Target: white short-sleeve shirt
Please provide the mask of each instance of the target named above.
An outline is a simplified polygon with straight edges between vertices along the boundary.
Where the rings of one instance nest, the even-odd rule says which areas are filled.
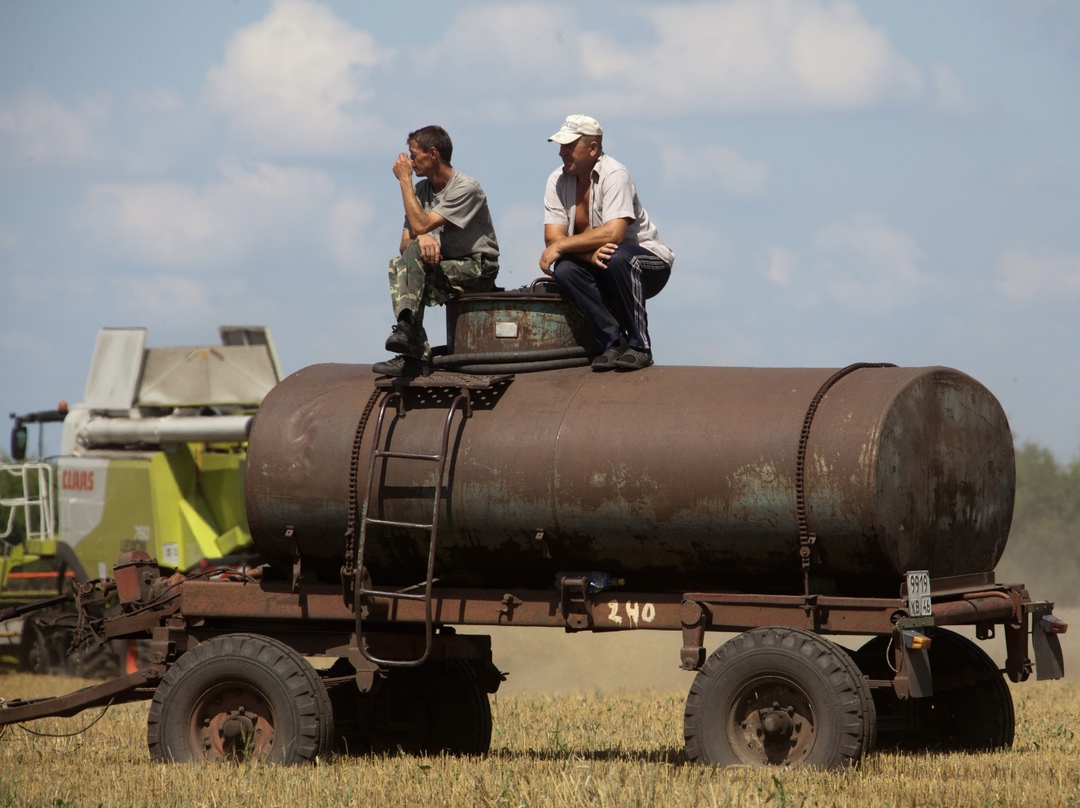
[[[658,231],[639,200],[634,182],[625,166],[602,152],[591,173],[590,207],[589,216],[590,227],[596,228],[616,218],[629,219],[625,242],[643,247],[671,266],[674,260],[674,253],[660,241]],[[558,168],[549,176],[545,192],[545,207],[544,224],[566,225],[569,235],[574,235],[575,205],[577,177]]]

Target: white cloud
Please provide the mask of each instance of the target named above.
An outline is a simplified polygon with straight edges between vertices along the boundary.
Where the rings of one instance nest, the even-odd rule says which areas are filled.
[[[661,148],[662,173],[665,182],[672,185],[709,184],[722,191],[737,196],[759,196],[763,194],[771,172],[768,162],[749,160],[736,150],[724,146],[714,145],[689,148],[678,146],[665,146]]]
[[[559,115],[572,108],[605,117],[625,117],[630,110],[662,115],[785,112],[845,111],[892,103],[923,103],[957,109],[965,105],[964,87],[946,65],[917,66],[897,51],[883,28],[870,24],[850,0],[730,0],[713,2],[620,5],[619,15],[640,17],[639,31],[652,31],[652,39],[627,42],[607,28],[581,29],[570,6],[561,7],[563,15],[552,15],[549,5],[517,4],[510,8],[478,6],[465,10],[445,35],[416,65],[422,75],[437,65],[453,74],[472,68],[478,79],[462,89],[487,103],[496,88],[515,87],[518,91],[491,114]]]
[[[627,48],[604,34],[588,35],[586,67],[593,78],[608,78],[614,86],[581,98],[589,109],[601,105],[613,110],[627,104],[648,103],[659,110],[675,113],[697,110],[708,112],[810,111],[859,109],[890,101],[911,101],[920,95],[922,77],[919,70],[895,51],[884,31],[869,24],[851,2],[820,3],[803,0],[734,0],[730,2],[651,7],[644,14],[650,19],[658,41],[644,48]]]
[[[409,55],[418,76],[427,76],[436,71],[442,75],[467,76],[468,80],[455,85],[455,97],[475,97],[484,99],[486,115],[512,121],[523,109],[531,109],[545,101],[537,96],[542,87],[544,96],[563,99],[580,61],[582,43],[571,6],[527,3],[470,5],[460,12],[438,41]]]
[[[792,250],[780,247],[775,247],[768,250],[766,262],[767,266],[765,274],[766,278],[777,285],[784,287],[790,286],[797,273],[799,260],[798,255]]]
[[[100,184],[89,188],[74,215],[75,226],[102,250],[128,261],[162,267],[200,268],[229,266],[269,252],[284,244],[314,238],[313,229],[324,230],[314,221],[332,205],[335,187],[329,176],[313,170],[257,164],[247,169],[229,165],[222,169],[223,180],[201,188],[179,183],[133,184]]]
[[[178,327],[212,334],[215,326],[224,323],[241,321],[256,322],[258,318],[251,316],[258,308],[260,285],[231,273],[218,273],[208,276],[192,277],[174,273],[163,272],[114,277],[108,290],[110,310],[118,321],[147,325],[154,334]]]
[[[1080,252],[1061,252],[1048,249],[1033,249],[1014,247],[1007,251],[999,260],[995,288],[1010,301],[1018,303],[1059,303],[1066,302],[1073,306],[1080,297]]]
[[[173,276],[155,276],[146,278],[125,278],[121,287],[121,308],[138,314],[147,322],[172,321],[176,316],[185,317],[192,311],[204,312],[211,308],[211,296],[204,282],[190,278]]]
[[[337,201],[330,210],[328,227],[329,241],[332,254],[339,266],[348,270],[347,274],[359,274],[366,271],[365,263],[370,257],[370,246],[372,242],[372,235],[369,229],[375,217],[375,207],[367,200],[354,194],[347,194]]]
[[[74,107],[67,107],[47,91],[31,90],[17,97],[0,102],[0,165],[11,168],[20,165],[45,167],[81,165],[100,157],[108,148],[106,129],[112,113],[112,103],[107,95],[84,96]]]
[[[153,177],[169,176],[182,166],[184,158],[190,155],[206,155],[206,146],[200,140],[210,121],[208,110],[202,105],[189,103],[179,92],[163,87],[152,87],[131,92],[125,96],[124,101],[132,123],[128,131],[120,163],[124,171],[133,175]]]
[[[355,29],[323,6],[309,0],[277,0],[266,18],[237,32],[226,46],[224,61],[208,70],[205,95],[210,106],[225,117],[232,132],[248,144],[269,154],[323,154],[348,153],[363,148],[365,140],[380,140],[385,137],[382,124],[367,111],[375,95],[369,83],[372,72],[388,64],[393,52],[378,47],[372,34]]]
[[[801,299],[810,304],[827,303],[850,309],[884,311],[913,300],[929,286],[929,278],[918,266],[924,256],[913,237],[889,226],[881,216],[868,213],[855,213],[845,221],[832,224],[818,231],[809,247],[799,252],[777,246],[766,253],[764,275],[770,281],[797,294]]]
[[[975,104],[966,94],[962,81],[952,68],[943,62],[934,62],[928,68],[926,74],[927,78],[928,98],[932,104],[946,112],[964,115],[975,112]]]

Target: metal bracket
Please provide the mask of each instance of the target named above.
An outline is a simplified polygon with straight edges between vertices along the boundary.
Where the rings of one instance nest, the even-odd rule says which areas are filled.
[[[684,600],[681,606],[680,619],[681,619],[683,644],[680,653],[682,670],[700,670],[705,661],[706,654],[704,646],[704,636],[710,614],[703,605],[697,602]]]
[[[1032,663],[1028,655],[1028,625],[1026,619],[1020,622],[1005,624],[1006,661],[1005,668],[1010,681],[1017,683],[1028,680],[1033,669]]]
[[[503,595],[501,601],[502,605],[498,609],[498,614],[506,618],[507,622],[513,621],[513,613],[515,608],[523,603],[522,599],[508,593]]]
[[[291,583],[291,592],[296,595],[299,591],[299,586],[302,579],[302,557],[298,545],[294,543],[294,548]],[[285,539],[292,539],[295,532],[294,526],[288,524],[285,529]]]
[[[588,601],[587,597],[588,583],[587,576],[565,576],[560,579],[560,600],[559,611],[568,632],[575,632],[589,628],[591,615],[588,608]]]
[[[549,549],[544,540],[545,531],[544,528],[537,528],[534,538],[535,542],[539,543],[542,553],[542,557],[546,560],[551,558],[551,554]]]
[[[368,693],[374,691],[386,676],[386,671],[375,663],[371,662],[359,647],[355,632],[351,638],[350,644],[347,653],[347,658],[356,670],[354,678],[359,692]]]

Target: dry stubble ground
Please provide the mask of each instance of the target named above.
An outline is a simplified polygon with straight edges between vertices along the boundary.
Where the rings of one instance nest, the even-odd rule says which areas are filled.
[[[1080,685],[1067,681],[1016,685],[1017,736],[1013,749],[992,754],[946,755],[876,753],[855,770],[835,772],[717,769],[686,763],[682,749],[681,726],[684,692],[497,695],[493,698],[494,730],[490,755],[482,758],[336,757],[308,767],[163,765],[150,762],[145,743],[146,704],[114,707],[86,732],[70,737],[41,737],[11,726],[0,739],[0,806],[320,806],[351,805],[374,806],[705,806],[709,805],[830,806],[1055,806],[1080,805]],[[0,677],[0,696],[28,696],[71,689],[72,681],[10,674]],[[78,718],[35,721],[31,728],[46,733],[72,732],[88,724],[100,711],[89,711]]]

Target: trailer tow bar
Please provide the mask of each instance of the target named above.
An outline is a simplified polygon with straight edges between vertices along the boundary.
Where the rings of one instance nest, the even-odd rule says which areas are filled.
[[[0,726],[48,717],[71,717],[90,707],[149,699],[153,696],[152,686],[156,685],[165,675],[167,666],[154,664],[130,674],[60,696],[0,701]],[[143,692],[139,688],[148,688]]]

